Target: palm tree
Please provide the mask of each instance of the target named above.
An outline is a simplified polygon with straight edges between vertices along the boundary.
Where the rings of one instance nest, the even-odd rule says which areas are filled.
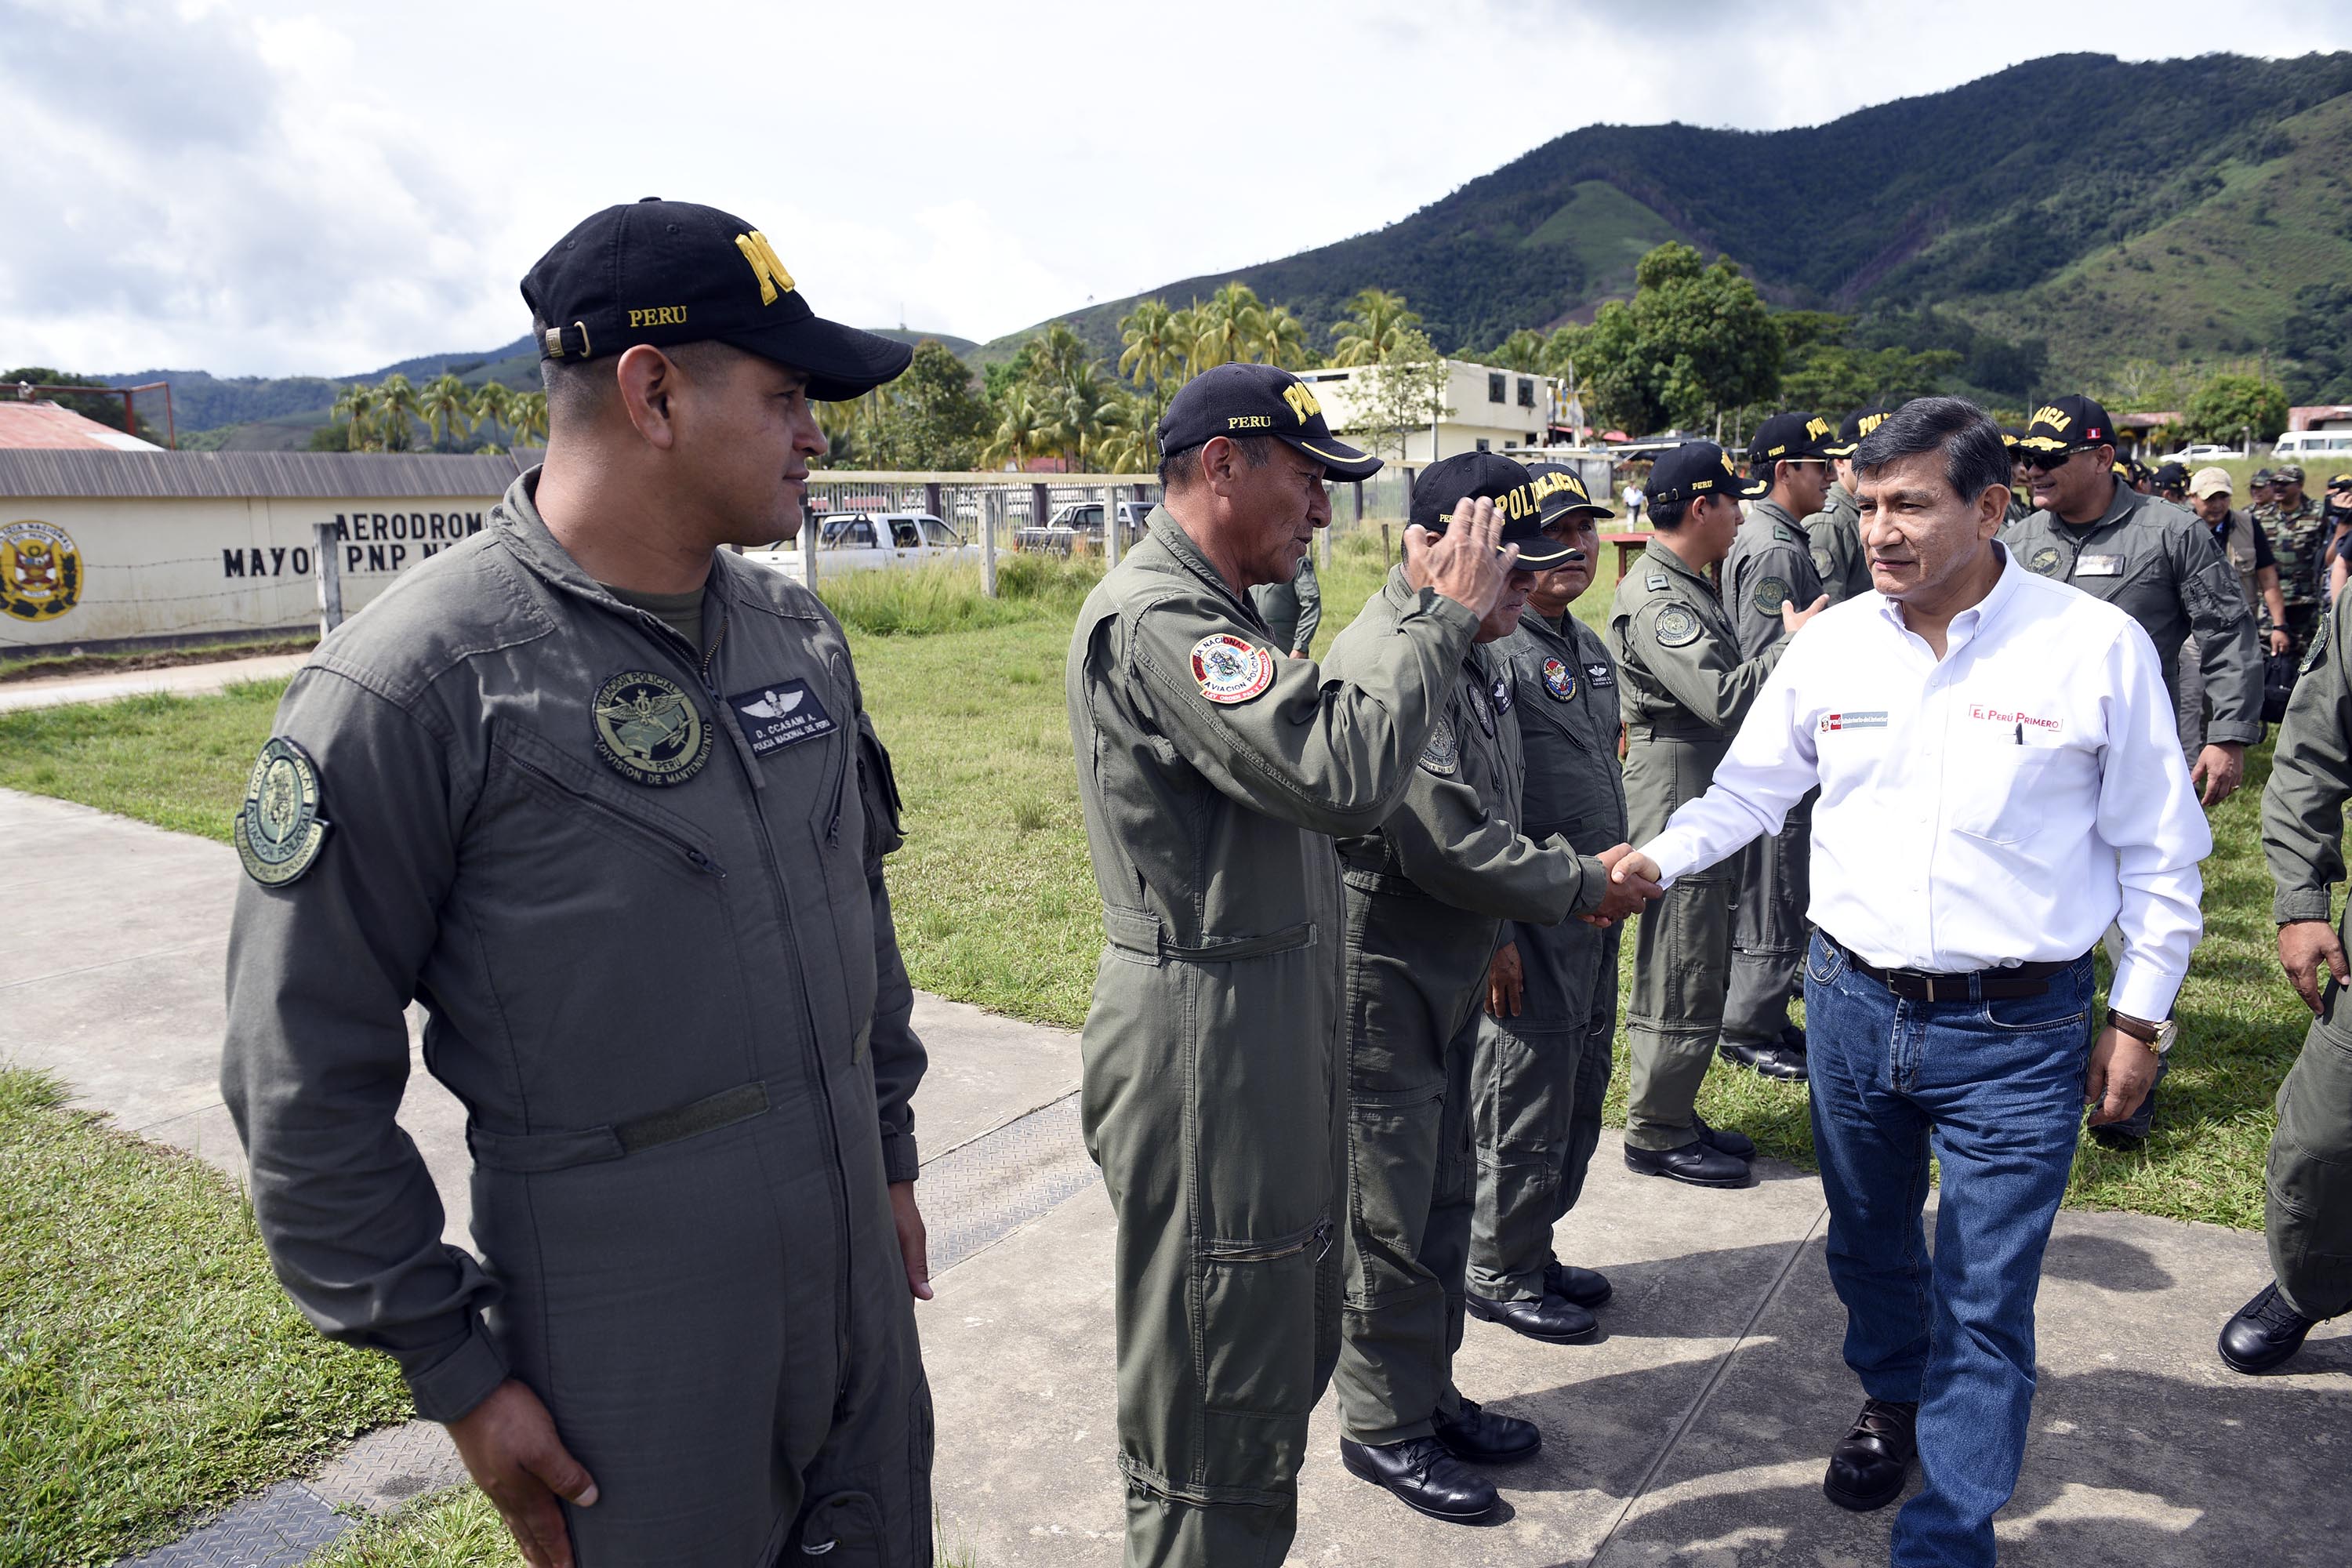
[[[1336,366],[1349,367],[1381,363],[1396,351],[1405,333],[1419,329],[1423,320],[1408,308],[1403,295],[1375,288],[1366,288],[1351,299],[1347,307],[1349,316],[1329,329],[1336,344],[1331,363]]]
[[[372,448],[377,402],[375,389],[362,384],[355,384],[343,391],[331,409],[331,417],[347,423],[347,450],[357,451]]]
[[[425,421],[429,440],[452,443],[471,428],[469,416],[472,398],[468,388],[456,374],[445,373],[426,384],[418,394],[417,407]]]
[[[518,394],[511,399],[509,418],[515,446],[528,445],[534,435],[544,444],[548,432],[547,394],[542,390]]]
[[[414,443],[415,425],[422,416],[417,391],[404,374],[394,373],[376,385],[376,434],[383,450],[406,450]]]
[[[1156,468],[1158,456],[1156,431],[1169,399],[1158,386],[1134,388],[1116,395],[1096,449],[1097,458],[1107,471],[1119,473],[1149,473]]]
[[[504,384],[491,380],[477,390],[468,413],[478,426],[488,424],[495,437],[509,416],[516,393]],[[493,449],[499,444],[493,441],[485,449]]]
[[[1543,371],[1548,342],[1543,335],[1530,329],[1522,328],[1514,331],[1486,358],[1486,363],[1517,372],[1532,373]]]
[[[1115,397],[1104,387],[1090,362],[1078,375],[1056,386],[1038,388],[1037,408],[1043,421],[1033,432],[1037,446],[1062,456],[1068,471],[1083,471],[1107,432],[1108,421],[1117,405]]]
[[[1171,310],[1161,299],[1145,299],[1119,323],[1124,350],[1118,361],[1118,371],[1139,387],[1155,387],[1184,370],[1189,337],[1179,337],[1180,330],[1190,334],[1190,312]]]
[[[1317,357],[1308,344],[1306,324],[1285,305],[1276,304],[1265,308],[1259,318],[1259,332],[1252,356],[1259,362],[1291,370],[1306,369],[1317,363]]]
[[[1054,321],[1043,335],[1030,341],[1030,378],[1039,384],[1050,386],[1064,384],[1091,372],[1095,364],[1085,342],[1066,321]]]
[[[982,447],[980,460],[990,467],[1004,464],[1020,465],[1048,451],[1037,436],[1046,418],[1040,389],[1028,382],[1017,382],[1006,387],[997,401],[998,425]]]
[[[1254,359],[1252,349],[1263,340],[1265,306],[1251,288],[1237,281],[1223,285],[1204,306],[1196,300],[1193,308],[1197,322],[1192,363],[1193,374],[1224,363]]]

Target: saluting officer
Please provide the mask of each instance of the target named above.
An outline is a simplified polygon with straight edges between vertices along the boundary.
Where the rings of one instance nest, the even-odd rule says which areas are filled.
[[[2352,793],[2352,596],[2341,595],[2318,628],[2280,733],[2262,811],[2263,847],[2274,882],[2278,957],[2293,986],[2315,1016],[2300,1054],[2276,1094],[2277,1124],[2267,1157],[2266,1229],[2274,1279],[2223,1326],[2217,1348],[2225,1363],[2244,1373],[2267,1372],[2293,1358],[2315,1323],[2352,1310],[2352,1007],[2344,930],[2330,920],[2332,885],[2345,879],[2343,806]]]
[[[1832,463],[1833,479],[1821,510],[1803,520],[1810,550],[1823,592],[1833,605],[1873,590],[1866,552],[1860,539],[1857,480],[1851,459],[1861,439],[1886,417],[1887,409],[1873,405],[1849,413],[1843,422],[1837,440],[1822,447]]]
[[[1464,507],[1443,539],[1409,526],[1402,571],[1413,596],[1391,636],[1339,680],[1276,647],[1250,605],[1249,588],[1289,577],[1329,515],[1326,477],[1367,478],[1380,462],[1332,438],[1308,386],[1271,365],[1228,363],[1194,377],[1172,400],[1159,426],[1164,500],[1141,542],[1087,596],[1072,636],[1066,687],[1080,794],[1107,937],[1084,1033],[1084,1131],[1118,1215],[1115,1279],[1119,1436],[1129,1564],[1278,1563],[1297,1530],[1297,1479],[1311,1413],[1339,1356],[1341,1257],[1335,1229],[1345,1215],[1347,1083],[1340,1047],[1341,893],[1333,837],[1378,828],[1412,781],[1478,626],[1502,592],[1508,563],[1492,504]]]
[[[249,1154],[255,1217],[287,1290],[330,1336],[391,1352],[425,1417],[440,1421],[535,1564],[795,1562],[846,1546],[839,1560],[929,1568],[931,1424],[910,1299],[928,1296],[910,1100],[924,1068],[881,865],[898,842],[898,796],[840,626],[814,595],[723,547],[778,543],[800,529],[809,460],[827,450],[810,403],[855,398],[906,369],[907,348],[817,318],[761,231],[715,208],[650,199],[588,217],[526,277],[551,417],[546,461],[513,483],[483,531],[425,563],[324,641],[288,688],[235,827],[246,870],[231,935],[223,1092]],[[476,1258],[441,1243],[445,1216],[422,1158],[394,1121],[411,1064],[404,1007],[425,1005],[425,1060],[467,1108]]]
[[[2011,553],[2029,569],[2116,605],[2141,624],[2158,650],[2177,716],[2182,708],[2179,667],[2182,647],[2194,637],[2211,713],[2190,774],[2209,809],[2228,798],[2242,781],[2245,746],[2263,738],[2263,668],[2252,614],[2229,560],[2194,514],[2132,489],[2115,474],[2114,427],[2104,407],[2084,395],[2067,395],[2037,408],[2023,441],[2037,510],[2000,535]],[[2093,1130],[2095,1142],[2126,1149],[2146,1139],[2168,1062],[2159,1064],[2158,1082],[2130,1118]]]
[[[1618,666],[1621,712],[1626,726],[1625,786],[1632,837],[1654,837],[1678,805],[1704,792],[1739,723],[1788,644],[1784,639],[1752,658],[1742,658],[1737,626],[1705,574],[1729,552],[1741,521],[1738,479],[1719,446],[1691,441],[1658,458],[1648,491],[1655,535],[1636,564],[1617,584],[1607,640]],[[1735,879],[1717,867],[1681,881],[1643,915],[1637,936],[1627,1031],[1631,1061],[1624,1155],[1629,1169],[1706,1186],[1738,1186],[1748,1182],[1753,1142],[1734,1130],[1711,1128],[1696,1113],[1696,1099],[1720,1032],[1728,978]],[[1791,630],[1819,612],[1782,605]]]
[[[1465,1299],[1471,1314],[1546,1342],[1576,1342],[1598,1331],[1592,1311],[1612,1295],[1611,1282],[1599,1272],[1559,1261],[1554,1227],[1576,1205],[1601,1134],[1618,1010],[1619,927],[1573,921],[1507,922],[1495,963],[1472,1071],[1472,1116],[1478,1176]],[[1597,521],[1614,514],[1591,498],[1574,468],[1538,464],[1528,470],[1547,538],[1569,548],[1560,563],[1538,573],[1515,632],[1486,649],[1508,679],[1525,760],[1520,832],[1538,842],[1558,835],[1581,854],[1597,855],[1627,839],[1625,795],[1615,747],[1620,729],[1615,664],[1601,636],[1570,615],[1570,606],[1593,582],[1600,548]]]
[[[1483,1519],[1500,1500],[1492,1483],[1466,1465],[1519,1460],[1540,1446],[1533,1423],[1486,1412],[1454,1388],[1451,1365],[1463,1331],[1465,1280],[1475,1188],[1470,1126],[1470,1074],[1486,983],[1504,920],[1555,923],[1579,911],[1614,920],[1640,906],[1638,891],[1611,885],[1606,870],[1629,847],[1616,839],[1603,857],[1582,856],[1559,836],[1538,843],[1517,831],[1523,765],[1509,678],[1475,646],[1457,661],[1444,710],[1401,800],[1375,832],[1342,838],[1351,1176],[1341,1352],[1337,1373],[1345,1466],[1426,1515],[1455,1522]],[[1425,468],[1412,489],[1409,522],[1435,532],[1469,500],[1491,501],[1518,557],[1504,592],[1482,620],[1475,642],[1494,643],[1515,629],[1536,569],[1564,561],[1569,547],[1546,537],[1524,468],[1502,456],[1474,451]],[[1427,595],[1399,565],[1333,647],[1323,668],[1329,679],[1379,671],[1403,623],[1424,613]]]
[[[1791,809],[1778,833],[1757,839],[1737,859],[1738,890],[1733,925],[1731,966],[1719,1049],[1725,1058],[1766,1077],[1794,1081],[1805,1078],[1804,1036],[1789,1016],[1788,1005],[1800,987],[1799,968],[1806,942],[1811,799]],[[1828,447],[1835,442],[1827,422],[1805,413],[1783,412],[1759,423],[1748,450],[1750,510],[1724,567],[1727,608],[1735,615],[1742,659],[1755,658],[1783,637],[1782,605],[1811,605],[1825,595],[1806,529],[1797,521],[1822,509],[1832,482]]]

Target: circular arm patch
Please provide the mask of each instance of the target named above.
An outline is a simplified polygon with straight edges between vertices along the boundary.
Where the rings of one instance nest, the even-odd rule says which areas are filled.
[[[314,762],[299,743],[284,737],[273,737],[266,742],[249,774],[243,803],[234,822],[234,839],[246,872],[263,886],[280,887],[300,878],[316,862],[330,826],[320,816],[320,779]]]
[[[1683,604],[1670,603],[1659,609],[1654,626],[1656,640],[1664,647],[1679,647],[1696,641],[1701,634],[1702,626],[1696,613]]]
[[[1240,703],[1258,696],[1271,685],[1276,671],[1272,653],[1234,635],[1218,632],[1200,639],[1190,652],[1192,669],[1203,695],[1211,701],[1222,704]]]

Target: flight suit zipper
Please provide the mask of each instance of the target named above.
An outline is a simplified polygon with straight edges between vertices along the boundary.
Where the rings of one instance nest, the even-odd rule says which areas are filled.
[[[832,1199],[842,1262],[836,1288],[836,1405],[845,1397],[850,1373],[849,1339],[850,1289],[855,1270],[855,1250],[834,1100],[823,1060],[820,1039],[806,983],[800,987],[809,1047],[803,1066],[824,1110],[824,1137],[827,1158],[827,1186]],[[730,745],[751,795],[751,805],[784,938],[796,957],[802,952],[781,872],[781,863],[760,800],[759,782],[750,772],[753,765]],[[715,709],[724,704],[714,679],[715,658],[729,628],[730,619],[722,595],[720,624],[694,671]],[[846,730],[847,744],[855,743],[854,725]]]

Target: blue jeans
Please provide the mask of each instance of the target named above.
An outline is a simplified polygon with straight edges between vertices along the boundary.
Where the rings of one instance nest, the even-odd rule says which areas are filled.
[[[1808,952],[1805,975],[1811,1121],[1830,1215],[1827,1263],[1849,1320],[1843,1354],[1870,1398],[1919,1404],[1916,1434],[1925,1485],[1896,1517],[1889,1561],[1898,1568],[1993,1563],[1992,1516],[2011,1498],[2021,1464],[2035,1381],[2034,1306],[2042,1258],[2077,1145],[2089,1049],[2093,970],[2088,956],[2053,977],[2043,996],[1928,1004],[1904,1000],[1850,967],[1842,949],[1817,932]],[[1931,1148],[1940,1166],[1941,1199],[1932,1261],[1923,1229]]]

